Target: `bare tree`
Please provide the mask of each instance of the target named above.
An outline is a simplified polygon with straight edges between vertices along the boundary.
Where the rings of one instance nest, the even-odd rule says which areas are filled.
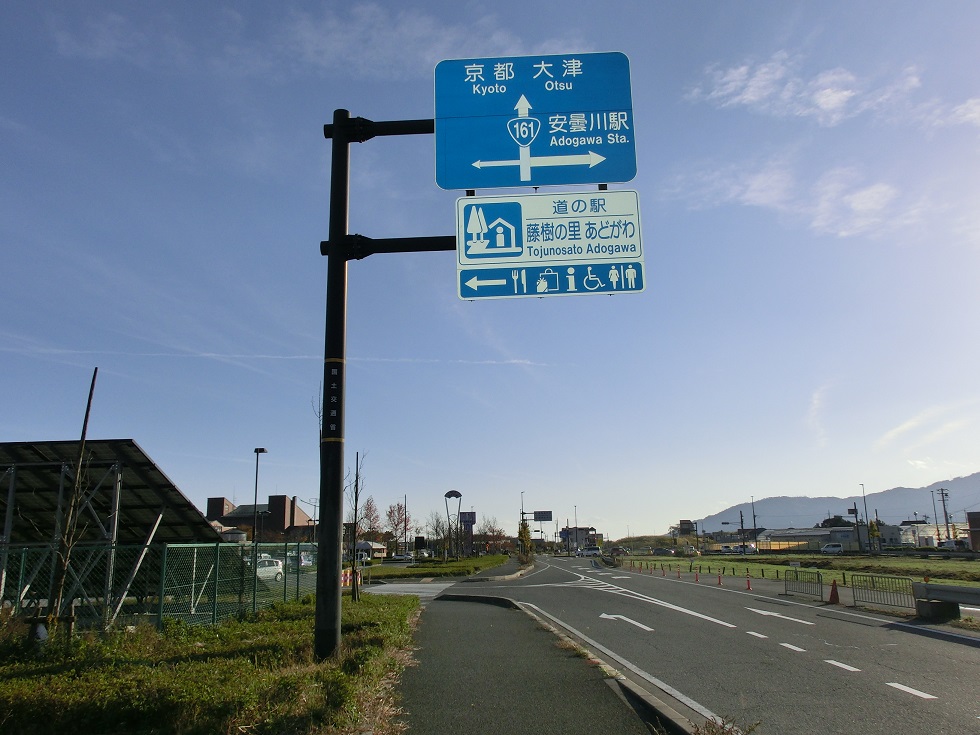
[[[357,543],[363,521],[359,504],[362,480],[361,476],[362,464],[359,453],[355,453],[355,469],[353,485],[348,484],[347,493],[350,506],[348,516],[351,532],[351,558],[352,564],[351,581],[352,602],[360,601],[360,595],[357,574],[358,562]]]
[[[392,533],[396,541],[396,552],[397,550],[398,539],[403,539],[407,544],[408,529],[412,522],[411,516],[407,511],[406,505],[402,503],[396,503],[389,505],[385,515],[386,526]]]
[[[361,515],[363,528],[362,533],[366,538],[369,534],[371,540],[376,542],[381,535],[382,527],[380,513],[372,496],[368,496],[363,505],[363,509]]]

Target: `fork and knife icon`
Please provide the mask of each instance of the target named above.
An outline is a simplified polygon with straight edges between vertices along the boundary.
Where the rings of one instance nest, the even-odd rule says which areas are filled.
[[[526,273],[526,269],[520,269],[522,270],[513,269],[511,275],[514,282],[514,294],[518,293],[518,279],[519,277],[524,294],[528,293],[527,292]]]

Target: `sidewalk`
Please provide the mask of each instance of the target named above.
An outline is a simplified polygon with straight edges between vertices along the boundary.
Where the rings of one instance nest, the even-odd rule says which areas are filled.
[[[576,650],[559,646],[559,639],[522,610],[474,600],[436,598],[425,607],[416,636],[416,665],[405,670],[401,682],[401,703],[410,735],[444,735],[448,733],[505,733],[516,735],[560,732],[564,735],[594,735],[599,732],[626,735],[649,735],[650,731],[623,698],[615,681],[608,678],[605,670],[579,655]]]

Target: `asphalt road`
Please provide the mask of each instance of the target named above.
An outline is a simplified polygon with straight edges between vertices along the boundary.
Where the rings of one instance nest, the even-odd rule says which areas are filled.
[[[453,593],[493,594],[511,598],[567,631],[643,687],[662,696],[669,695],[677,709],[706,716],[733,717],[741,726],[759,722],[757,733],[781,735],[852,732],[867,735],[891,735],[896,732],[927,732],[932,735],[980,733],[980,648],[976,639],[935,637],[891,617],[784,595],[781,583],[752,579],[750,591],[742,581],[726,578],[720,587],[715,577],[661,576],[611,569],[591,559],[541,557],[534,572],[518,580],[454,585]]]

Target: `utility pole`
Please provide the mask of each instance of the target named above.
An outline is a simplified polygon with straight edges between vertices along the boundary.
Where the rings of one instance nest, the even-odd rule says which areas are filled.
[[[946,538],[948,542],[951,539],[950,522],[947,506],[948,495],[949,491],[945,488],[941,488],[937,491],[940,495],[940,499],[944,510],[944,517],[946,529]]]

